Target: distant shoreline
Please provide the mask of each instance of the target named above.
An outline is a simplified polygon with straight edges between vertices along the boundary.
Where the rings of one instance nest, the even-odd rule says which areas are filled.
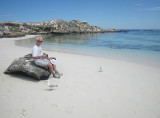
[[[103,29],[97,26],[93,26],[89,24],[86,21],[72,20],[68,22],[63,20],[53,20],[49,21],[33,23],[29,23],[13,22],[0,22],[0,38],[7,37],[5,38],[14,37],[19,37],[27,35],[31,35],[48,34],[63,34],[80,33],[100,33],[117,32],[126,32],[128,31],[123,31],[115,29]]]

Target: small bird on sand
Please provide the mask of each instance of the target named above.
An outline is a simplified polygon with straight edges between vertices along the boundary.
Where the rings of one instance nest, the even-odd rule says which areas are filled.
[[[48,85],[50,87],[50,91],[53,90],[53,87],[58,87],[58,85],[51,84],[49,79],[48,81],[47,79]]]
[[[99,72],[103,72],[103,70],[102,66],[100,66],[99,71]]]

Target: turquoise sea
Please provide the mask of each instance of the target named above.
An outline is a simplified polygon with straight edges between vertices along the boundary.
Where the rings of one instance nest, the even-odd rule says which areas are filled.
[[[58,34],[50,35],[46,35],[42,36],[43,38],[42,48],[45,49],[69,53],[74,53],[78,54],[94,56],[104,58],[115,59],[132,62],[149,66],[152,66],[160,68],[160,30],[128,30],[128,32],[105,33],[82,34],[68,34],[62,35]],[[16,41],[16,45],[17,44],[22,46],[31,47],[36,44],[35,43],[35,39],[21,40]]]

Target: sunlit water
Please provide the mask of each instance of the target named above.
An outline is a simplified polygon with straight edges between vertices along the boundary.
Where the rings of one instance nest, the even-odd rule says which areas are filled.
[[[51,50],[56,51],[71,53],[81,54],[86,55],[95,56],[103,58],[108,58],[129,61],[141,64],[146,65],[157,67],[160,67],[160,30],[130,30],[129,32],[109,33],[103,33],[83,34],[76,34],[56,35],[48,35],[42,36],[43,38],[42,48]],[[35,38],[33,39],[22,40],[16,41],[16,44],[23,46],[31,47],[36,44],[35,43]]]

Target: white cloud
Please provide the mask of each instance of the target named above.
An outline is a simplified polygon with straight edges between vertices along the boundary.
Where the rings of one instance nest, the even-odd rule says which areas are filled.
[[[155,7],[146,9],[144,10],[160,10],[160,7]]]

